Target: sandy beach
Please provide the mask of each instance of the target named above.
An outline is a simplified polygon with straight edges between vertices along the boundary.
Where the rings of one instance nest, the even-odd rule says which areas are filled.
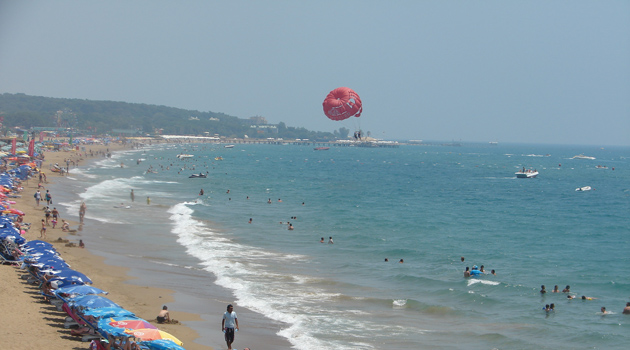
[[[59,312],[41,297],[37,286],[28,284],[21,277],[25,272],[13,266],[3,264],[0,268],[0,307],[4,313],[4,317],[0,318],[0,328],[3,334],[0,349],[17,348],[27,349],[44,348],[52,350],[73,349],[87,349],[89,344],[81,342],[80,338],[71,336],[70,330],[63,327],[65,312]],[[172,290],[136,285],[124,282],[130,279],[125,268],[111,266],[104,263],[104,258],[90,253],[89,249],[83,249],[76,246],[67,246],[68,242],[77,244],[80,237],[75,234],[62,232],[60,221],[56,228],[48,227],[46,241],[53,243],[62,256],[73,268],[86,274],[94,281],[94,286],[110,292],[107,297],[138,316],[156,324],[155,319],[162,306],[174,300]],[[17,198],[14,207],[25,212],[24,222],[32,224],[31,229],[24,235],[27,240],[39,239],[40,234],[41,220],[44,216],[42,203],[37,207],[33,195],[38,186],[37,177],[23,182],[22,198]],[[70,158],[79,160],[79,166],[90,161],[74,152],[45,152],[45,158],[42,168],[47,177],[47,183],[43,183],[44,187],[59,181],[66,181],[59,174],[48,171],[49,165],[54,163],[65,164],[63,159]],[[182,341],[187,350],[207,350],[213,348],[195,343],[200,334],[183,324],[160,324],[159,328],[174,335]],[[171,318],[181,322],[202,320],[199,315],[170,309]],[[113,151],[125,149],[122,145],[111,144],[107,146],[101,145],[87,145],[86,150],[95,152],[108,150]],[[76,229],[79,223],[71,222],[71,228]],[[90,226],[84,225],[82,231],[90,230]],[[65,213],[60,210],[60,217],[64,220]]]

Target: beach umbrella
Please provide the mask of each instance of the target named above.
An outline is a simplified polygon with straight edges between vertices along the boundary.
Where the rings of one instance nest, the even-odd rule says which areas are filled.
[[[92,316],[98,319],[106,317],[130,317],[135,316],[133,312],[124,309],[119,307],[102,307],[104,308],[92,309],[88,310],[83,313],[87,316]]]
[[[98,323],[98,329],[111,335],[116,336],[128,336],[129,332],[138,329],[146,329],[157,330],[157,328],[146,320],[138,318],[134,316],[125,316],[121,317],[114,317],[102,318]]]
[[[54,291],[55,294],[65,294],[74,295],[103,294],[107,294],[109,293],[98,288],[86,285],[74,285],[71,286],[60,288]]]
[[[184,345],[181,341],[169,333],[156,329],[138,329],[134,330],[129,330],[124,333],[131,335],[136,338],[143,340],[151,340],[168,339],[173,341],[178,345]]]
[[[25,247],[30,247],[43,245],[44,246],[52,247],[53,245],[50,243],[45,241],[37,240],[33,240],[24,244]]]
[[[6,209],[2,211],[2,213],[7,214],[15,214],[21,216],[25,215],[25,213],[19,210],[14,208],[9,208],[11,209]]]
[[[120,307],[119,305],[107,298],[101,296],[95,295],[86,295],[82,296],[79,296],[68,301],[71,305],[88,309],[93,309],[107,307]]]
[[[80,282],[87,283],[91,284],[92,282],[86,275],[78,271],[70,269],[63,269],[58,272],[54,272],[51,274],[57,278]]]
[[[169,339],[161,339],[157,340],[147,341],[142,341],[138,343],[138,344],[151,350],[185,350],[184,348],[176,343]]]

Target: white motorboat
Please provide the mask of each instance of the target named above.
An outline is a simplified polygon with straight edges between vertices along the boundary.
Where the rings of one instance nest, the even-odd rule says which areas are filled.
[[[519,178],[535,178],[539,173],[538,171],[529,169],[524,169],[521,171],[519,171],[515,173],[516,177]]]
[[[576,188],[575,192],[576,191],[588,191],[592,190],[591,186],[583,186],[585,187]]]
[[[573,159],[580,159],[593,160],[597,159],[595,157],[587,156],[586,156],[582,154],[578,155],[575,156],[571,158]]]
[[[182,159],[190,158],[194,157],[194,155],[186,154],[181,154],[177,155],[177,158]]]
[[[224,148],[234,148],[234,145],[225,145]]]

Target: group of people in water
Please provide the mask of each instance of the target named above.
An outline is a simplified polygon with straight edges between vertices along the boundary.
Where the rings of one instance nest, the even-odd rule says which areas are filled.
[[[594,297],[590,297],[583,295],[580,298],[576,295],[568,294],[567,297],[568,300],[576,299],[583,300],[594,300],[599,299]],[[555,285],[551,293],[571,293],[570,286],[571,285],[567,285],[562,291],[559,290],[559,286]],[[547,304],[543,308],[546,312],[555,311],[555,303]],[[622,312],[624,314],[630,314],[630,302],[627,302],[625,307]],[[545,285],[541,285],[540,295],[545,295],[547,292]],[[607,311],[606,307],[602,306],[600,310],[603,315],[611,313],[612,312]]]
[[[465,271],[464,272],[464,276],[465,278],[487,274],[488,272],[487,273],[483,264],[479,268],[477,265],[473,265],[472,269],[469,268],[471,267],[466,267]],[[492,275],[496,275],[496,272],[493,268],[490,273]]]

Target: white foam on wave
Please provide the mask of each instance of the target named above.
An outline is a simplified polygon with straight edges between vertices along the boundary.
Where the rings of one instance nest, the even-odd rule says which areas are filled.
[[[129,194],[131,189],[137,188],[143,185],[147,185],[151,186],[169,184],[177,184],[177,182],[169,181],[161,181],[151,180],[141,176],[136,176],[129,178],[118,178],[105,180],[87,188],[84,192],[78,195],[84,200],[103,199],[113,200],[122,196],[126,198]],[[151,196],[169,195],[165,192],[151,191]]]
[[[89,178],[93,179],[98,177],[97,175],[91,174],[88,172],[92,169],[90,168],[84,168],[78,167],[80,168],[75,168],[71,169],[70,174],[74,175],[78,175]]]
[[[501,282],[487,280],[481,279],[474,279],[472,278],[468,280],[468,286],[471,286],[479,283],[487,285],[499,285],[500,283]]]
[[[404,307],[406,305],[407,301],[407,299],[401,299],[397,300],[393,300],[392,305],[395,307]]]

